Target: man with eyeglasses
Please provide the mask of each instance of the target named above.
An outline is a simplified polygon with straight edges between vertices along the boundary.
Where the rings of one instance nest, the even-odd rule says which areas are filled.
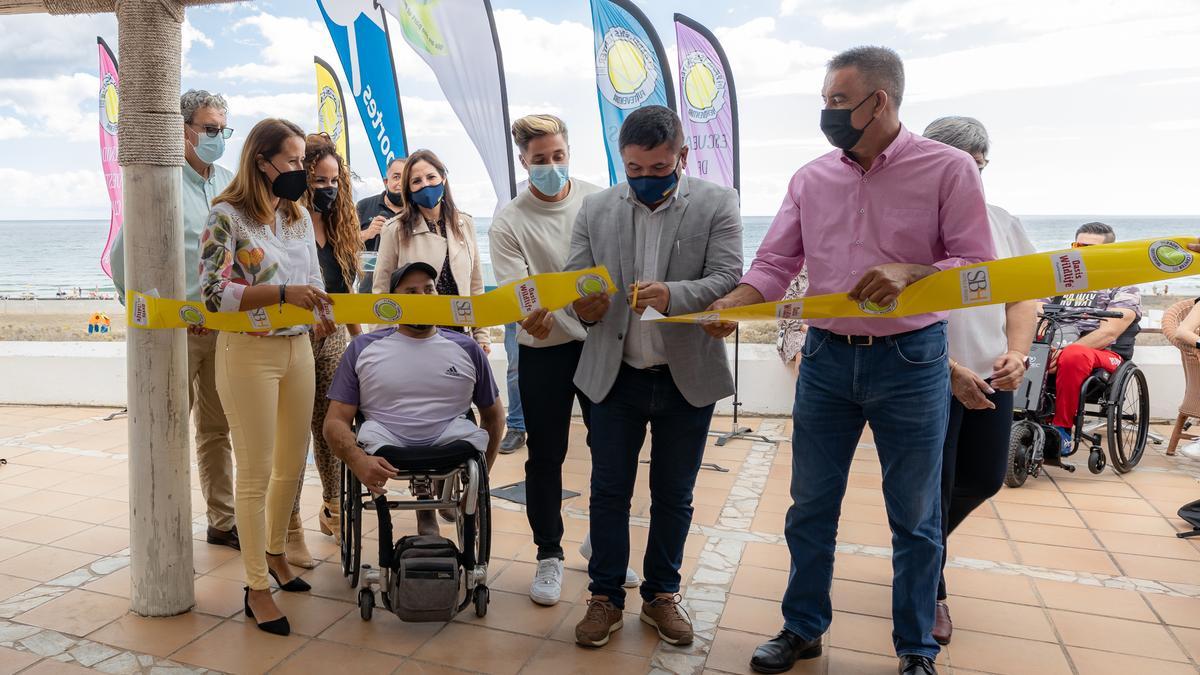
[[[1062,440],[1062,454],[1072,453],[1072,432],[1083,382],[1094,369],[1102,369],[1111,373],[1132,355],[1142,312],[1140,290],[1136,285],[1064,295],[1048,300],[1053,304],[1071,308],[1121,313],[1122,318],[1080,318],[1063,320],[1061,325],[1064,348],[1051,353],[1049,372],[1056,372],[1054,425]],[[1074,249],[1115,242],[1114,230],[1104,222],[1089,222],[1080,226],[1071,245]]]
[[[201,487],[207,506],[207,543],[241,549],[234,520],[233,467],[228,424],[217,392],[215,378],[216,332],[193,326],[188,333],[188,362],[191,403],[195,413],[196,451]],[[227,125],[227,102],[223,96],[202,90],[189,90],[181,96],[182,125],[185,162],[182,168],[181,201],[184,230],[184,252],[187,300],[200,302],[199,273],[199,241],[214,198],[232,181],[233,173],[215,163],[223,154],[226,140],[234,133]],[[113,282],[123,304],[125,295],[123,230],[115,239],[110,258]]]

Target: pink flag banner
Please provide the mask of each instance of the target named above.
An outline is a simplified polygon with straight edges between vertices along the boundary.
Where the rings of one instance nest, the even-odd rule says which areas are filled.
[[[114,55],[102,38],[98,37],[100,76],[98,100],[99,116],[99,135],[102,167],[111,203],[110,227],[107,239],[101,258],[101,268],[111,278],[112,274],[109,259],[113,243],[123,223],[122,173],[118,161],[118,133],[119,85],[117,64]]]
[[[674,14],[677,42],[680,111],[689,150],[688,175],[740,190],[740,174],[737,103],[732,75],[726,55],[716,38],[708,29],[684,15]]]

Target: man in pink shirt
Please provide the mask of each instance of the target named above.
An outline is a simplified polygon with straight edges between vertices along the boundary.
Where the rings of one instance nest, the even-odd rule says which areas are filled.
[[[931,636],[941,555],[940,492],[942,449],[948,414],[949,390],[945,313],[898,318],[812,320],[803,352],[794,408],[792,499],[784,528],[793,563],[782,605],[785,626],[777,637],[756,649],[750,665],[758,672],[786,672],[797,659],[816,657],[832,617],[830,597],[837,523],[853,456],[865,424],[870,423],[883,471],[883,490],[894,543],[893,638],[902,674],[931,674],[939,647]],[[900,58],[890,49],[860,46],[831,59],[822,92],[821,129],[837,149],[805,165],[792,178],[781,207],[751,267],[737,288],[712,306],[719,309],[778,299],[806,261],[811,295],[846,292],[866,310],[886,317],[903,288],[937,271],[995,258],[979,173],[970,155],[910,132],[899,123],[898,110],[903,95],[904,75]],[[720,338],[732,330],[728,324],[711,324],[708,332]]]

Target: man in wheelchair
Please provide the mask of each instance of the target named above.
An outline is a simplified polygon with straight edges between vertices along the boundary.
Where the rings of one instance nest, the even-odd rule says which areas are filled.
[[[1136,285],[1066,295],[1050,301],[1067,309],[1088,309],[1100,312],[1117,312],[1121,318],[1062,317],[1059,322],[1061,341],[1066,346],[1051,353],[1049,371],[1056,374],[1055,393],[1055,414],[1052,423],[1062,439],[1062,455],[1072,452],[1072,434],[1083,383],[1094,370],[1101,369],[1111,374],[1125,361],[1131,358],[1142,310],[1140,292]],[[1084,224],[1077,230],[1073,248],[1115,242],[1115,232],[1105,223],[1093,222]]]
[[[493,464],[504,429],[504,408],[485,353],[469,335],[429,325],[398,325],[383,328],[356,337],[349,345],[334,376],[327,396],[331,401],[322,431],[332,450],[372,494],[384,494],[386,481],[399,475],[396,467],[375,453],[383,446],[406,448],[442,447],[463,440],[485,454],[487,467]],[[436,295],[436,271],[428,264],[416,262],[399,267],[391,276],[391,293]],[[417,511],[419,534],[437,534],[439,530],[433,511]],[[464,416],[472,403],[479,409],[482,426],[478,427]],[[361,411],[363,418],[356,437],[352,425]]]

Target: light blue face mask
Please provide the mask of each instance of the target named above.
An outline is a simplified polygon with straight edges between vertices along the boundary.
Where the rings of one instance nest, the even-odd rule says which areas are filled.
[[[565,164],[545,164],[543,165],[530,165],[529,170],[529,181],[541,194],[548,196],[555,196],[565,188],[569,180],[569,166]]]
[[[211,165],[221,158],[225,149],[225,138],[220,134],[214,137],[207,136],[207,133],[198,133],[198,142],[193,146],[197,157],[206,164]]]

